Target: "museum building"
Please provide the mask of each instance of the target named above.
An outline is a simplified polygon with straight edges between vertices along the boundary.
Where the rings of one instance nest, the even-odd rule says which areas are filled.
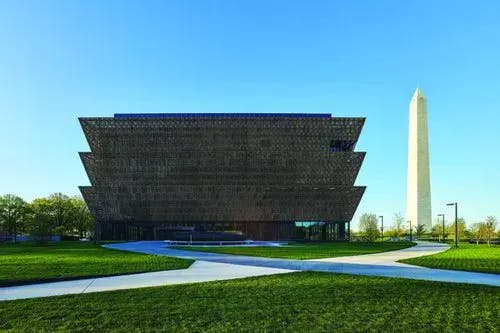
[[[365,155],[354,150],[365,119],[333,117],[329,114],[246,113],[200,113],[192,114],[169,113],[147,114],[116,114],[112,117],[79,118],[91,151],[79,153],[92,186],[81,186],[80,190],[96,221],[96,238],[102,240],[203,239],[304,240],[346,240],[349,236],[350,222],[365,190],[364,186],[353,186]]]

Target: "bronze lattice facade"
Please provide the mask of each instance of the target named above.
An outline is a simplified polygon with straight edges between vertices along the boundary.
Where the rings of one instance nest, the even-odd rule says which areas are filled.
[[[92,152],[79,154],[92,185],[79,188],[97,222],[95,235],[100,239],[166,239],[183,230],[223,231],[240,232],[252,239],[273,240],[300,239],[325,240],[346,239],[349,224],[366,188],[353,185],[366,153],[354,151],[365,118],[339,118],[326,114],[115,114],[114,117],[80,118],[80,122]]]

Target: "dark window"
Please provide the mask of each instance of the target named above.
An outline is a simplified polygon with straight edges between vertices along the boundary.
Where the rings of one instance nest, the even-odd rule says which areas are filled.
[[[330,143],[330,151],[334,152],[338,152],[353,151],[354,146],[354,142],[349,140],[332,140]]]

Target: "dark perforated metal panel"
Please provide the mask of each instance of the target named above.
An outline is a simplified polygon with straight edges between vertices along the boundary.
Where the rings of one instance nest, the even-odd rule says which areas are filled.
[[[99,223],[128,223],[148,225],[171,223],[238,222],[273,222],[314,221],[347,222],[351,219],[366,188],[353,186],[365,154],[353,151],[365,118],[334,118],[320,114],[316,117],[269,116],[264,117],[244,116],[233,117],[225,116],[204,117],[184,115],[178,117],[170,115],[169,117],[129,117],[120,114],[114,118],[79,118],[91,149],[91,153],[79,153],[92,186],[81,188],[82,194]],[[331,142],[350,142],[340,151],[331,149]]]

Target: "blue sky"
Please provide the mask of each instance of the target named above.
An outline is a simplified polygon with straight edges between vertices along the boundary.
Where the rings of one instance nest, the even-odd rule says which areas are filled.
[[[500,1],[208,1],[0,1],[0,193],[15,193],[29,200],[58,191],[78,195],[77,185],[89,184],[77,152],[89,150],[77,120],[77,116],[110,116],[114,113],[141,112],[328,112],[338,116],[368,117],[357,148],[368,153],[356,184],[369,186],[356,213],[371,212],[385,216],[386,224],[390,224],[394,213],[405,211],[408,104],[415,88],[419,85],[428,98],[433,215],[444,212],[451,218],[452,211],[446,202],[459,201],[460,214],[470,223],[491,215],[500,216],[500,107]]]

